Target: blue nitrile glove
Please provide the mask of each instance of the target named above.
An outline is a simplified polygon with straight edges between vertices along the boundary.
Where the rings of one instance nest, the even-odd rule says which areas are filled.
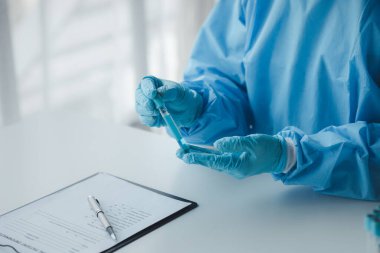
[[[181,149],[177,151],[177,156],[185,162],[191,164],[199,164],[231,175],[239,179],[263,173],[275,173],[282,172],[285,168],[287,160],[287,144],[285,139],[280,136],[274,136],[262,134],[254,134],[242,137],[237,136],[221,138],[214,143],[214,147],[222,153],[221,155],[195,152],[186,153]]]
[[[152,99],[161,99],[176,123],[180,127],[190,127],[195,121],[200,114],[202,110],[203,101],[201,96],[195,91],[175,82],[161,79],[151,76],[146,76],[141,81],[136,91],[135,95],[136,111],[139,115],[142,123],[151,127],[157,127],[164,126],[165,123],[155,105]]]

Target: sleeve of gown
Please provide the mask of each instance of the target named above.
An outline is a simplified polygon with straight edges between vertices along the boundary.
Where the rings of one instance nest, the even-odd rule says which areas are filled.
[[[248,134],[251,122],[251,116],[244,78],[244,65],[243,63],[246,32],[244,10],[245,3],[235,0],[221,0],[217,4],[203,26],[200,31],[187,68],[185,72],[183,84],[195,90],[203,96],[203,109],[201,115],[193,125],[189,128],[182,128],[181,131],[186,140],[191,143],[206,144],[211,144],[216,140],[222,137],[236,135],[242,136]]]
[[[317,133],[312,135],[306,135],[301,130],[291,127],[284,129],[279,135],[291,138],[295,144],[296,149],[297,163],[295,167],[290,172],[274,175],[275,179],[280,179],[285,184],[312,186],[315,191],[332,195],[361,199],[376,200],[380,200],[380,123],[357,122],[336,127],[332,126],[328,127]]]
[[[300,130],[292,127],[283,130],[280,135],[291,138],[296,146],[297,165],[287,174],[274,175],[274,177],[281,180],[286,184],[310,185],[317,191],[332,195],[371,200],[380,200],[380,112],[375,109],[380,107],[380,46],[380,2],[372,1],[376,5],[368,9],[372,12],[364,17],[359,41],[356,48],[359,65],[355,79],[362,82],[360,91],[363,99],[358,101],[358,105],[351,105],[350,110],[355,111],[359,110],[363,118],[354,123],[338,126],[331,126],[311,135],[307,135]]]

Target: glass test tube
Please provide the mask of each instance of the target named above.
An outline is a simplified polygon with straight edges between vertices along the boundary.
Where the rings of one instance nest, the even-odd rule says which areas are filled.
[[[160,102],[158,102],[155,100],[156,105],[167,126],[181,148],[186,152],[188,152],[189,149],[180,132],[173,119],[165,106]]]

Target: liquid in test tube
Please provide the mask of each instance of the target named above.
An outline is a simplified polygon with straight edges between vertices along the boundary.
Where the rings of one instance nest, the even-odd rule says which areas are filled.
[[[155,103],[168,128],[169,128],[169,130],[173,135],[180,147],[186,152],[190,151],[189,150],[188,146],[185,141],[181,134],[172,117],[162,102],[158,100],[154,100]]]

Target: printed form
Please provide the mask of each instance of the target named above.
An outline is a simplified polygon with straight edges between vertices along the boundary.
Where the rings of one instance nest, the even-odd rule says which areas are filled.
[[[169,197],[141,187],[122,179],[104,173],[100,173],[91,177],[6,214],[0,216],[0,245],[8,245],[23,253],[89,253],[100,252],[110,248],[116,244],[107,233],[91,209],[87,200],[88,195],[94,195],[99,201],[101,206],[114,229],[119,241],[126,239],[145,228],[186,207],[192,203]],[[0,252],[6,248],[0,248]]]

